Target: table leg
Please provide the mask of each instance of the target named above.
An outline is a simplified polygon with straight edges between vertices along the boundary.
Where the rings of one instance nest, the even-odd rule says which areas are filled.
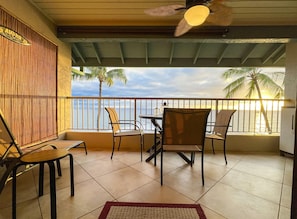
[[[48,161],[50,162],[47,162],[49,166],[50,176],[50,191],[51,209],[51,219],[55,219],[57,218],[56,205],[56,188],[55,169],[54,162],[52,161]]]
[[[177,152],[178,155],[182,158],[189,164],[193,163],[192,162],[185,154],[181,152]]]
[[[158,130],[160,131],[162,130],[160,125],[159,124],[156,120],[155,118],[151,118],[151,121],[155,128],[154,133],[154,144],[146,151],[150,153],[150,155],[146,160],[146,162],[148,162],[154,158],[154,166],[156,166],[156,156],[160,153],[161,149],[157,146],[161,144],[160,140],[157,141],[157,134]]]
[[[70,165],[70,175],[71,191],[71,196],[74,196],[74,175],[73,160],[73,155],[69,153]]]
[[[16,179],[17,167],[19,166],[17,166],[13,169],[12,184],[12,219],[16,219]]]
[[[40,163],[39,166],[39,196],[43,196],[43,192],[44,178],[44,163]]]

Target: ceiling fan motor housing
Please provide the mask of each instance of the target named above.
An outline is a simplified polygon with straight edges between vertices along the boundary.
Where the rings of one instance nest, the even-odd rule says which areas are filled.
[[[212,1],[210,0],[186,0],[186,9],[188,9],[196,5],[205,5],[210,4],[208,3]]]

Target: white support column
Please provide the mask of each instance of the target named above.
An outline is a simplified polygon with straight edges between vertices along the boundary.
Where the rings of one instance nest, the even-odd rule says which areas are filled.
[[[284,93],[285,99],[289,99],[292,101],[284,106],[289,107],[296,107],[296,103],[297,95],[296,97],[297,91],[297,43],[288,43],[286,47],[286,60],[285,85],[285,89]]]
[[[286,152],[294,155],[295,146],[296,126],[296,115],[297,81],[297,43],[288,43],[286,46],[286,68],[284,86],[285,84],[285,89],[284,93],[285,99],[289,99],[291,102],[286,102],[282,110],[281,115],[281,120],[280,141],[280,145],[279,147],[281,152]]]

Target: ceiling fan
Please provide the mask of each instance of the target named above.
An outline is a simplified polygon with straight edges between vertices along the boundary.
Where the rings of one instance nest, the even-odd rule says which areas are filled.
[[[182,35],[189,31],[192,27],[201,25],[205,22],[211,23],[220,26],[227,26],[231,24],[232,20],[232,11],[230,7],[224,5],[224,0],[186,0],[186,5],[178,5],[178,4],[163,6],[155,8],[148,9],[144,11],[147,14],[153,16],[168,16],[176,14],[179,12],[184,11],[184,17],[180,21],[177,26],[174,35],[177,37]]]

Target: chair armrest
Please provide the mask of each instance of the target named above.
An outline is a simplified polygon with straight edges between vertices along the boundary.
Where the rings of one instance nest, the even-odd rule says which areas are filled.
[[[112,124],[121,124],[132,125],[136,128],[140,130],[143,130],[143,127],[141,123],[139,122],[141,121],[135,120],[120,120],[116,123],[109,123]]]

